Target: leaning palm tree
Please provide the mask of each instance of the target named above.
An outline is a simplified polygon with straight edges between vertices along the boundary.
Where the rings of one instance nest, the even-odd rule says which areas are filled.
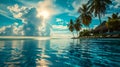
[[[82,24],[81,26],[81,22],[80,19],[77,18],[75,21],[74,27],[77,33],[77,36],[79,36],[79,32],[81,28]]]
[[[112,3],[112,1],[110,0],[89,0],[88,2],[89,8],[90,6],[90,11],[94,13],[95,17],[98,16],[99,17],[100,25],[101,23],[101,16],[105,14],[106,9],[108,5]]]
[[[73,33],[74,29],[74,24],[72,19],[70,19],[70,23],[68,25],[69,30],[72,32],[74,38],[74,31]]]
[[[79,16],[82,20],[82,23],[87,27],[89,27],[90,24],[92,19],[92,15],[90,11],[89,10],[89,6],[88,8],[87,4],[83,4],[82,7],[79,8],[78,12],[82,14]]]

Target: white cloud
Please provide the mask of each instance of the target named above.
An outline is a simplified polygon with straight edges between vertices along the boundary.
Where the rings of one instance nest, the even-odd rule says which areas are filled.
[[[120,4],[118,4],[113,7],[115,8],[119,8],[120,6]]]
[[[20,25],[19,27],[17,22],[14,23],[14,24],[6,26],[1,27],[0,30],[0,35],[9,35],[7,36],[16,35],[24,35],[21,33],[23,28],[22,29]]]
[[[36,17],[37,13],[37,12],[36,8],[29,8],[22,6],[21,7],[16,4],[17,5],[11,6],[8,7],[8,8],[13,15],[15,19],[16,18],[22,20],[23,24],[23,28],[22,33],[24,33],[24,35],[29,36],[40,35],[41,33],[44,32],[48,32],[46,31],[45,27],[46,29],[46,24],[47,26],[46,22],[44,25],[45,25],[44,27],[43,25],[41,22],[45,22],[46,21],[44,19]],[[42,27],[41,30],[39,30],[40,25]],[[40,31],[44,29],[43,28],[45,29],[45,30],[45,31]],[[41,32],[40,34],[39,32],[40,32]]]
[[[45,34],[46,32],[51,33],[49,32],[50,30],[48,27],[50,27],[48,22],[52,16],[53,17],[55,15],[63,13],[62,10],[64,9],[60,7],[55,5],[54,0],[50,1],[51,0],[42,0],[44,1],[40,1],[34,5],[34,3],[31,3],[33,6],[29,7],[31,6],[27,7],[29,6],[20,6],[17,4],[16,4],[13,6],[9,6],[8,8],[13,15],[15,19],[16,18],[22,20],[22,21],[24,24],[23,28],[24,32],[25,35],[25,33],[28,34],[32,34],[30,35],[34,34],[33,35],[37,33],[39,33],[40,35],[44,32]],[[50,17],[48,18],[44,18],[42,17],[43,16],[37,17],[37,15],[41,15],[42,12],[49,13],[46,15]],[[25,2],[23,1],[19,1],[23,3]],[[26,5],[30,5],[30,3],[26,3],[28,4]],[[30,28],[30,31],[26,29]],[[35,31],[36,33],[34,33]],[[47,25],[48,23],[48,26]]]
[[[73,16],[78,17],[79,15],[78,11],[79,7],[81,7],[82,4],[85,4],[89,1],[87,0],[75,0],[72,4],[73,10],[71,10],[65,9],[65,12],[67,12],[69,16]]]
[[[41,1],[37,4],[36,8],[39,15],[40,12],[47,11],[49,14],[49,18],[50,18],[55,15],[62,13],[62,9],[58,6],[55,5],[54,0],[43,0],[45,1]]]
[[[54,38],[72,38],[73,36],[70,32],[66,32],[66,31],[62,33],[61,32],[60,30],[60,34],[58,30],[56,34],[56,32],[52,33],[51,32],[51,37]]]
[[[62,22],[63,20],[59,18],[56,18],[56,22]]]
[[[23,34],[26,35],[30,34],[30,35],[41,34],[48,32],[50,33],[49,30],[50,32],[49,26],[46,25],[49,23],[47,23],[50,18],[56,15],[63,13],[69,13],[69,15],[74,16],[78,16],[77,12],[79,7],[82,3],[80,2],[86,2],[86,0],[85,1],[75,0],[72,4],[72,5],[74,9],[75,10],[70,10],[62,8],[63,7],[58,6],[55,4],[55,0],[43,0],[33,4],[34,3],[28,3],[23,0],[20,1],[23,3],[29,5],[31,4],[31,6],[21,6],[17,4],[16,4],[12,6],[8,6],[7,9],[10,9],[8,10],[12,13],[13,17],[21,20],[24,22],[22,26],[16,27],[19,25],[16,23],[10,27],[9,28],[12,28],[12,32],[16,34],[18,33],[18,32]],[[42,12],[45,11],[49,12],[49,18],[46,20],[40,17],[39,18],[35,16]],[[54,29],[61,30],[66,30],[68,29],[67,26],[59,25],[52,25],[53,30]],[[63,22],[59,24],[62,24],[67,22],[62,19],[58,18],[56,18],[57,23],[58,22]],[[6,27],[7,30],[8,27]],[[43,33],[40,33],[41,32]]]
[[[20,25],[16,22],[13,24],[16,26]]]
[[[54,29],[61,30],[67,30],[69,28],[67,26],[59,25],[52,25],[53,30]]]
[[[15,19],[16,18],[20,18],[22,15],[22,13],[17,13],[19,14],[14,14]]]
[[[5,30],[5,26],[4,25],[1,29],[0,27],[0,32],[3,32]]]
[[[64,25],[62,24],[66,23],[66,21],[60,18],[56,18],[56,22],[60,25]]]
[[[119,4],[120,4],[120,0],[114,0]]]
[[[27,7],[22,6],[21,8],[18,4],[13,5],[15,6],[8,6],[7,9],[9,9],[9,10],[13,15],[14,18],[18,18],[18,19],[22,17],[23,15],[23,14],[27,13],[28,10]]]
[[[9,7],[10,6],[6,7],[12,12],[19,12],[23,9],[21,8],[19,8],[18,4],[14,4],[16,5]]]
[[[113,3],[110,5],[110,10],[108,10],[112,12],[110,13],[117,12],[115,11],[120,10],[120,1],[119,0],[115,0],[111,2]]]

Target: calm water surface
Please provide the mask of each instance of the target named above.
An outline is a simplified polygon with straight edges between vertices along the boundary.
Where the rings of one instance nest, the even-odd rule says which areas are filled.
[[[120,39],[106,39],[102,38],[104,39],[73,39],[75,40],[69,39],[49,39],[43,40],[35,39],[27,40],[29,39],[17,40],[11,40],[13,39],[5,40],[0,40],[0,67],[120,67]]]

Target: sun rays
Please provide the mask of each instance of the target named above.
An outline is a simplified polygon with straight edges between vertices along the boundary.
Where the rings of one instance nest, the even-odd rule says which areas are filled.
[[[50,15],[49,11],[44,11],[44,10],[40,12],[39,12],[37,16],[38,17],[42,17],[44,19],[48,19]]]

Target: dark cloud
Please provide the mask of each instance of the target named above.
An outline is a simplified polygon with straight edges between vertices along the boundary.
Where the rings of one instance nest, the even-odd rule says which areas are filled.
[[[24,18],[25,22],[28,22],[26,23],[25,23],[23,28],[25,36],[36,36],[34,35],[38,36],[39,35],[38,31],[39,33],[38,28],[40,25],[41,19],[36,17],[37,13],[36,9],[35,8],[31,8],[28,12],[29,13],[24,14],[22,17],[23,20]]]
[[[49,36],[50,34],[50,29],[49,28],[51,27],[47,26],[49,24],[45,23],[45,27],[44,24],[42,27],[43,22],[43,18],[41,17],[37,17],[37,13],[38,15],[36,8],[34,8],[20,7],[19,5],[15,4],[14,6],[9,6],[8,8],[12,14],[13,14],[14,18],[21,20],[22,20],[23,23],[22,26],[23,24],[22,28],[18,29],[19,32],[16,33],[19,33],[24,32],[22,33],[26,36]],[[7,29],[8,28],[4,29],[7,30]],[[9,29],[12,30],[12,29],[13,28]],[[13,33],[9,34],[12,35],[12,34]],[[6,33],[5,35],[7,35]]]

